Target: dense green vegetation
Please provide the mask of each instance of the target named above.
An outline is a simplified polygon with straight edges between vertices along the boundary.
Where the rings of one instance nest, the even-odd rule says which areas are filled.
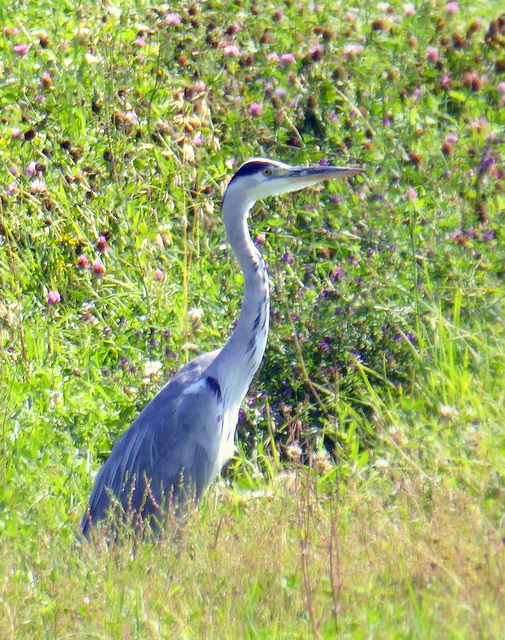
[[[0,60],[0,629],[2,638],[465,638],[499,638],[504,620],[505,388],[504,264],[505,158],[505,19],[498,2],[341,3],[181,2],[162,4],[46,1],[15,1],[1,7]],[[257,154],[294,163],[358,163],[367,167],[367,176],[257,204],[250,226],[272,275],[271,334],[264,363],[240,417],[236,456],[183,531],[169,530],[160,542],[108,550],[101,540],[81,548],[74,539],[96,472],[120,434],[173,371],[192,356],[220,345],[229,335],[238,312],[243,280],[226,245],[218,207],[228,179],[242,161]]]

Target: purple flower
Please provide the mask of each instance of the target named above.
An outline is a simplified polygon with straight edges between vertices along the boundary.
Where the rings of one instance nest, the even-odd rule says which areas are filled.
[[[433,47],[428,47],[426,55],[426,59],[430,62],[437,62],[439,59],[438,51],[437,48]]]
[[[250,116],[254,117],[257,117],[262,115],[262,106],[257,102],[253,102],[249,107],[248,111]]]
[[[29,45],[27,44],[18,44],[14,45],[13,50],[16,55],[18,55],[22,56],[27,54],[29,50]]]
[[[321,166],[325,166],[329,165],[329,162],[327,158],[323,157],[318,161],[318,165]]]
[[[31,177],[35,176],[37,172],[36,166],[36,162],[32,161],[23,170],[23,174],[26,176]]]
[[[98,277],[102,277],[106,272],[106,270],[103,264],[100,260],[96,260],[93,265],[93,269],[94,275]]]
[[[224,46],[223,51],[224,55],[228,57],[239,57],[241,54],[239,47],[235,44],[230,44],[232,45],[228,45]]]
[[[8,186],[6,188],[6,195],[11,196],[15,194],[19,187],[19,183],[15,180],[11,182],[10,182]]]
[[[166,17],[164,22],[168,25],[180,25],[181,23],[181,19],[178,13],[174,12],[169,12]]]
[[[97,249],[102,253],[107,252],[108,250],[107,240],[105,236],[104,235],[100,235],[97,241]]]
[[[486,174],[487,172],[495,166],[496,162],[495,158],[491,155],[487,155],[485,154],[481,160],[479,167],[479,174],[482,175]]]
[[[495,231],[491,229],[484,233],[482,237],[483,241],[487,242],[493,239],[495,235]]]
[[[125,120],[126,120],[132,125],[136,125],[138,121],[137,116],[134,111],[130,110],[124,113]]]
[[[154,277],[157,281],[161,281],[164,279],[164,275],[162,270],[160,269],[156,269],[154,272]]]
[[[316,61],[320,60],[323,57],[324,49],[318,42],[310,47],[309,51],[313,60]]]
[[[361,52],[364,48],[363,45],[359,44],[346,44],[343,48],[343,56],[346,57],[355,57],[356,54]]]
[[[332,280],[335,282],[341,281],[341,280],[345,279],[345,272],[341,266],[339,265],[335,265],[332,275]]]
[[[44,180],[41,178],[35,178],[37,179],[33,180],[30,186],[30,192],[33,194],[46,192],[46,186]]]
[[[240,23],[234,23],[227,28],[226,33],[229,36],[233,35],[238,32],[242,31],[243,27]]]
[[[286,53],[281,55],[280,60],[282,66],[294,64],[296,61],[294,54],[290,53]]]
[[[84,254],[80,254],[82,255],[79,255],[77,265],[76,264],[77,269],[88,269],[92,268],[86,257]]]
[[[449,1],[451,2],[447,2],[445,9],[448,14],[452,14],[453,15],[459,12],[459,7],[458,3],[454,1]]]
[[[47,303],[50,304],[55,304],[61,301],[61,297],[58,291],[54,290],[51,290],[48,295],[47,298]]]
[[[133,41],[133,45],[140,48],[146,46],[146,41],[142,38],[137,38]]]
[[[459,141],[457,140],[459,139],[457,135],[454,133],[450,133],[445,136],[445,142],[449,144],[454,144]]]

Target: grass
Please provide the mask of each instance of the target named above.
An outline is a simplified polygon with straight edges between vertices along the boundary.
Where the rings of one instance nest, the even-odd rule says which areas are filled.
[[[383,474],[341,489],[338,497],[329,498],[321,483],[300,468],[279,478],[267,491],[254,494],[221,491],[219,510],[208,501],[176,540],[170,535],[155,545],[143,544],[132,559],[128,547],[111,552],[101,544],[69,553],[62,553],[61,540],[49,535],[27,542],[22,559],[17,549],[16,570],[5,575],[2,589],[10,595],[4,626],[4,637],[62,637],[80,633],[94,637],[258,637],[303,638],[310,635],[310,609],[314,614],[314,637],[345,637],[500,637],[503,600],[503,544],[490,517],[484,514],[482,497],[451,488],[448,482],[425,484],[405,476],[404,470],[392,468],[386,481]],[[10,545],[4,545],[4,553],[10,556]]]
[[[287,2],[275,9],[265,3],[177,2],[169,10],[139,2],[118,5],[87,2],[77,8],[57,0],[0,7],[0,288],[0,628],[4,638],[331,638],[500,638],[504,622],[504,466],[505,350],[503,281],[505,29],[499,3],[386,5],[321,3],[320,8]],[[272,330],[263,365],[244,406],[238,429],[237,454],[183,530],[169,529],[159,542],[108,550],[100,539],[80,547],[74,538],[96,473],[116,439],[169,375],[190,357],[221,344],[232,329],[243,282],[224,242],[219,206],[226,180],[241,161],[253,155],[268,155],[290,162],[359,162],[367,167],[367,178],[257,204],[250,226],[272,273]]]

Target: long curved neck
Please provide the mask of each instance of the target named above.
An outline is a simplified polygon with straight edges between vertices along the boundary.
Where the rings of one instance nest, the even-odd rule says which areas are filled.
[[[241,312],[236,327],[217,358],[218,375],[227,387],[233,387],[235,397],[243,399],[254,375],[260,364],[265,350],[269,324],[269,286],[267,269],[259,252],[252,242],[247,225],[247,216],[254,202],[244,202],[233,193],[226,192],[223,202],[223,216],[228,239],[237,258],[244,276],[244,296]]]

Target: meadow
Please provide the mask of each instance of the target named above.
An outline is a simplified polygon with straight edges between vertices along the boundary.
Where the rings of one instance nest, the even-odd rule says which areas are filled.
[[[280,2],[212,0],[151,5],[146,2],[15,0],[0,8],[0,630],[1,639],[119,638],[300,639],[348,638],[499,639],[505,627],[505,259],[505,16],[501,2]],[[271,332],[263,364],[240,414],[236,455],[182,529],[168,528],[159,540],[110,548],[99,538],[80,544],[75,537],[97,472],[121,433],[171,374],[191,358],[224,343],[239,312],[243,280],[225,237],[219,206],[228,179],[243,161],[257,155],[294,163],[360,164],[367,175],[258,203],[250,221],[251,233],[268,264],[272,283]]]

